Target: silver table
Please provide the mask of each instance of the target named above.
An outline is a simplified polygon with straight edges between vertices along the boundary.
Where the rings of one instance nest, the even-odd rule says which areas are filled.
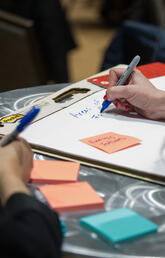
[[[159,229],[158,233],[150,234],[132,241],[113,244],[109,244],[98,238],[97,235],[83,228],[79,224],[80,217],[92,214],[97,212],[97,210],[93,211],[79,212],[65,214],[61,217],[66,224],[67,230],[62,248],[64,257],[72,257],[76,258],[85,257],[117,258],[158,257],[165,257],[165,189],[163,185],[159,184],[155,184],[145,181],[139,180],[90,167],[82,165],[80,166],[79,181],[88,181],[105,201],[105,210],[110,210],[125,207],[129,208],[150,219],[159,225]],[[0,117],[7,115],[11,112],[28,105],[38,99],[65,87],[67,84],[54,84],[56,85],[51,85],[32,87],[24,89],[19,89],[11,91],[0,93]],[[34,153],[34,159],[52,159],[52,158]],[[31,188],[39,195],[34,186]],[[39,198],[43,198],[41,195]]]

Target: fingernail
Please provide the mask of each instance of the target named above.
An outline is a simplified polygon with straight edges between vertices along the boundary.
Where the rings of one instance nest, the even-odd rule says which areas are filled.
[[[103,98],[105,99],[103,100],[107,100],[107,92]]]
[[[126,105],[125,108],[126,110],[130,110],[130,106],[128,105]]]
[[[119,106],[119,104],[117,103],[115,103],[116,108],[120,107]]]

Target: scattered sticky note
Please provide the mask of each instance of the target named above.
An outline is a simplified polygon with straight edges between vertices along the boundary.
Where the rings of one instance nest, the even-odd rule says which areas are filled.
[[[62,184],[54,185],[50,185],[38,186],[38,188],[44,196],[52,208],[60,213],[61,212],[66,212],[82,210],[90,209],[103,208],[104,206],[104,201],[97,193],[88,182],[78,182],[74,183]]]
[[[114,210],[107,212],[105,212],[81,218],[80,221],[81,224],[86,227],[97,233],[98,235],[109,242],[117,242],[129,239],[143,235],[148,233],[157,231],[158,227],[157,225],[144,217],[129,209],[125,208],[121,208],[119,209]]]
[[[47,184],[51,183],[52,184],[61,183],[65,183],[76,182],[78,178],[80,163],[65,161],[45,160],[34,160],[33,167],[30,177],[30,182],[38,184]]]
[[[126,148],[134,146],[140,144],[140,140],[134,137],[129,136],[125,135],[121,135],[116,133],[110,132],[103,134],[88,138],[82,139],[80,141],[92,146],[108,153],[111,153],[122,150]]]

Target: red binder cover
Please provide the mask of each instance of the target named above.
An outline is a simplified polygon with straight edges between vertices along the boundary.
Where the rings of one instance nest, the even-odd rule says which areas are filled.
[[[154,63],[152,63],[139,66],[136,68],[138,69],[149,79],[165,75],[165,65],[164,63],[156,62]],[[90,82],[99,86],[101,86],[107,88],[108,88],[109,84],[109,74],[108,74],[100,76],[96,77],[95,77],[88,79],[88,82]]]

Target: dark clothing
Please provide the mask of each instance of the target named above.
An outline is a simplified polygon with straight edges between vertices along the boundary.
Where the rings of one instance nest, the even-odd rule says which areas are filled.
[[[142,23],[128,20],[130,21],[125,21],[117,32],[114,38],[110,43],[108,47],[105,52],[105,53],[101,67],[101,71],[108,69],[119,64],[129,64],[135,55],[140,55],[141,59],[139,65],[155,62],[160,62],[165,63],[165,29],[149,24]]]
[[[61,5],[59,0],[0,0],[0,9],[16,14],[25,18],[32,19],[35,23],[36,32],[38,37],[45,62],[48,81],[53,81],[57,83],[68,82],[69,80],[69,71],[67,61],[67,55],[69,50],[73,49],[76,45],[73,38],[64,10]]]
[[[5,207],[0,206],[0,232],[1,236],[0,247],[1,253],[3,258],[6,257],[38,258],[47,257],[45,258],[53,257],[51,258],[61,257],[61,251],[60,251],[62,239],[61,227],[59,222],[58,215],[47,207],[47,206],[34,199],[33,197],[21,193],[17,193],[10,197]]]
[[[102,6],[101,13],[103,18],[107,23],[108,25],[113,26],[120,26],[123,21],[126,20],[132,20],[145,23],[151,24],[165,28],[165,0],[104,0],[102,4]]]

